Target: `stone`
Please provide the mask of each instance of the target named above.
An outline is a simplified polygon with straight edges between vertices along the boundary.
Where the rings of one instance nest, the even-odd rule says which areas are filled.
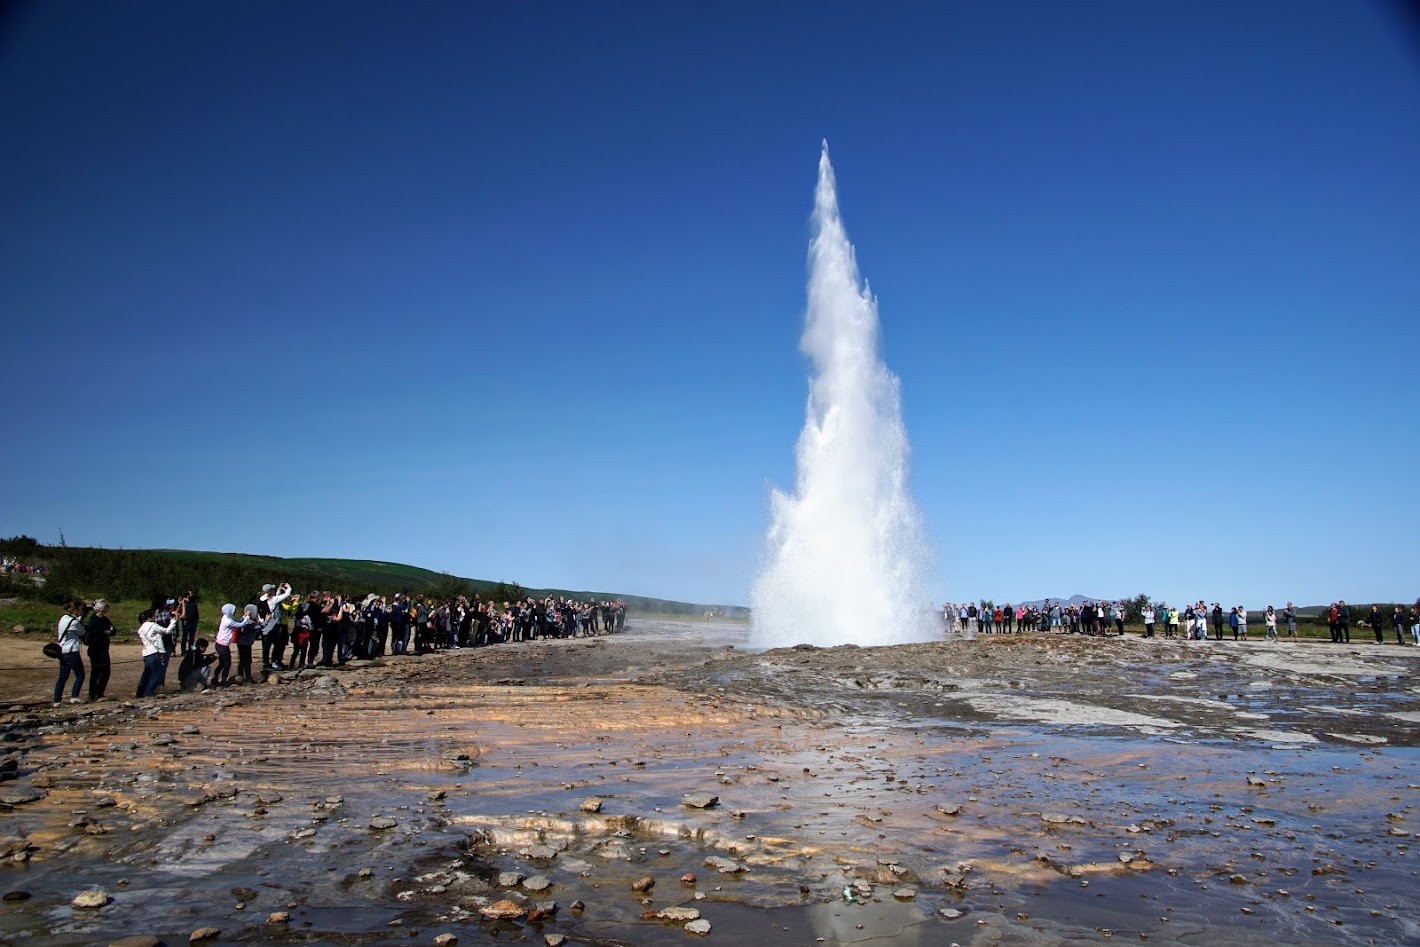
[[[266,923],[272,925],[288,924],[290,919],[288,911],[277,911],[269,914]]]
[[[549,933],[544,936],[544,942],[547,947],[561,947],[566,941],[566,935],[558,933]]]
[[[631,886],[633,891],[640,893],[649,892],[654,887],[655,883],[654,879],[648,875],[635,881]]]
[[[0,838],[0,857],[9,857],[25,851],[29,848],[29,844],[28,839],[22,836],[6,836]]]
[[[373,870],[368,867],[361,868],[357,874],[359,878],[367,879],[373,876]]]
[[[900,900],[911,900],[916,897],[917,891],[915,887],[908,886],[895,889],[892,893],[893,897]]]
[[[556,850],[546,845],[534,845],[521,851],[528,858],[537,861],[549,861],[555,858],[558,854]]]
[[[597,813],[601,811],[603,804],[603,800],[597,797],[593,797],[582,801],[580,804],[581,811],[592,813]]]
[[[719,802],[719,796],[705,792],[695,792],[683,795],[682,802],[684,806],[704,809],[716,806]]]
[[[521,918],[527,913],[525,909],[514,901],[502,899],[478,908],[479,914],[485,918],[497,920],[512,920]]]
[[[642,918],[668,921],[678,923],[684,923],[696,920],[701,917],[699,910],[691,907],[677,906],[671,906],[660,910],[646,913]]]
[[[544,891],[551,887],[551,882],[546,876],[538,874],[528,878],[521,883],[525,890],[533,892],[539,892]]]
[[[434,790],[428,792],[426,796],[427,800],[431,802],[438,802],[444,800],[446,797],[446,790]]]
[[[47,796],[47,791],[43,789],[29,788],[17,788],[0,792],[0,802],[11,806],[24,804],[40,800]]]
[[[27,900],[31,898],[31,893],[21,890],[7,891],[3,896],[2,900],[6,902],[15,902]]]
[[[165,732],[155,735],[150,741],[153,746],[163,746],[175,744],[178,740],[170,733]]]
[[[292,837],[296,839],[308,838],[314,836],[317,831],[313,828],[304,828],[293,832]]]
[[[260,790],[256,796],[256,801],[262,805],[273,805],[282,802],[283,798],[281,794],[277,792],[269,790]]]
[[[1249,775],[1246,779],[1247,786],[1255,788],[1267,786],[1266,781],[1258,777]]]
[[[951,804],[939,804],[934,807],[938,813],[949,816],[958,816],[963,808],[960,804],[953,803]]]
[[[109,947],[160,947],[162,942],[158,937],[150,935],[129,935],[109,942]]]
[[[939,910],[939,914],[944,918],[950,920],[954,920],[963,916],[963,912],[961,910],[953,908],[943,908]]]
[[[397,826],[397,821],[392,818],[384,816],[378,816],[371,819],[368,826],[372,830],[384,830],[391,829]]]
[[[498,876],[498,885],[501,887],[514,887],[521,883],[525,876],[521,872],[501,872]]]
[[[689,933],[701,936],[708,935],[711,930],[711,926],[709,922],[702,918],[687,923],[684,928]]]
[[[88,909],[96,909],[105,906],[109,900],[107,892],[102,889],[92,889],[79,893],[71,902],[74,907]]]
[[[220,936],[220,929],[213,927],[202,927],[191,932],[189,939],[189,943],[198,943],[207,940],[214,939]]]
[[[458,943],[458,937],[452,933],[443,933],[436,936],[433,941],[435,947],[452,947]]]
[[[732,860],[717,856],[710,856],[705,859],[704,864],[709,867],[721,873],[730,874],[741,872],[746,870],[744,866]]]
[[[185,735],[199,735],[201,732],[199,728],[195,725],[188,725],[179,732]]]
[[[687,872],[682,875],[680,879],[682,883],[693,885],[697,883],[697,876],[692,872]]]

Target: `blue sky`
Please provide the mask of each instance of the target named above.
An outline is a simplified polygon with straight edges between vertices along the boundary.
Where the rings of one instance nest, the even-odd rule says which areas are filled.
[[[473,577],[743,604],[762,549],[770,484],[790,486],[809,366],[797,350],[819,141],[829,140],[845,220],[881,309],[884,361],[900,376],[916,494],[938,554],[937,598],[1140,593],[1251,604],[1415,597],[1420,397],[1420,44],[1392,5],[1287,0],[1273,3],[219,3],[31,4],[0,24],[0,282],[7,422],[0,452],[0,532],[86,543],[400,560]]]

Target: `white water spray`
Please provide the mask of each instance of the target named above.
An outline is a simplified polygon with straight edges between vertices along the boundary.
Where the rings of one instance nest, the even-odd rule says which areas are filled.
[[[881,645],[938,638],[940,625],[930,611],[923,580],[930,556],[917,510],[907,491],[908,441],[901,417],[898,380],[877,357],[878,307],[866,285],[861,286],[853,250],[839,215],[833,171],[825,142],[820,160],[814,217],[817,232],[810,245],[807,311],[801,349],[813,362],[805,425],[797,442],[797,491],[791,496],[774,489],[765,567],[751,589],[752,646],[767,648],[799,643]]]

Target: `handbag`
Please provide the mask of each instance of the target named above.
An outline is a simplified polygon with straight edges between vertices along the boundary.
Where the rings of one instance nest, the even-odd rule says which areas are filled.
[[[58,643],[50,641],[44,645],[42,650],[45,657],[51,659],[59,659],[63,653],[61,648]]]

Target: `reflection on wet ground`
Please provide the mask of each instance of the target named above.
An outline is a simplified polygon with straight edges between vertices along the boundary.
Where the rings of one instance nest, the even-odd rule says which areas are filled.
[[[64,712],[11,712],[5,734],[18,778],[1,784],[8,852],[0,887],[32,897],[0,904],[0,938],[81,945],[146,933],[176,944],[200,927],[219,928],[221,941],[316,943],[428,942],[445,931],[470,941],[680,944],[696,935],[654,912],[683,906],[711,923],[710,940],[739,943],[1018,944],[1098,943],[1105,938],[1160,944],[1420,943],[1413,837],[1418,830],[1414,662],[1402,648],[1327,654],[1317,644],[1285,661],[1239,649],[1019,637],[888,649],[812,649],[743,654],[734,628],[644,622],[617,639],[537,644],[399,661],[311,681]],[[75,894],[96,886],[110,896],[98,910],[70,906]],[[710,807],[686,805],[686,793],[718,796]],[[517,918],[484,917],[501,901]]]

